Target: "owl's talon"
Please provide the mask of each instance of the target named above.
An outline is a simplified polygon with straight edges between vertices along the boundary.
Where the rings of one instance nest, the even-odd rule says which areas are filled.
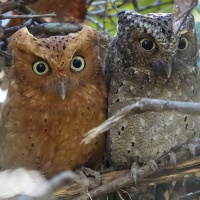
[[[84,166],[83,167],[82,165],[81,170],[87,177],[90,176],[94,177],[96,182],[100,185],[101,185],[102,181],[101,177],[100,172],[93,170]]]
[[[155,161],[155,160],[150,159],[147,163],[151,168],[152,170],[157,171],[158,171],[158,166]]]
[[[137,185],[137,171],[138,167],[137,163],[134,162],[131,167],[131,171],[132,177],[134,181],[135,185]]]
[[[176,166],[176,154],[174,152],[170,152],[168,153],[170,157],[170,162],[175,168]]]
[[[84,191],[88,191],[89,185],[90,185],[90,181],[89,180],[81,169],[77,169],[76,171],[80,178],[83,184],[82,183],[82,187]]]
[[[194,159],[195,155],[196,157],[196,152],[195,145],[193,144],[188,144],[188,148]]]

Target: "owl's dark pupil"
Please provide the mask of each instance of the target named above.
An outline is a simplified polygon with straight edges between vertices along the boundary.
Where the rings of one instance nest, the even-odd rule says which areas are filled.
[[[184,49],[186,46],[187,45],[185,39],[181,37],[179,40],[179,43],[178,48],[180,49]]]
[[[153,42],[151,40],[147,40],[147,39],[142,42],[142,47],[147,50],[151,50],[153,47]]]
[[[36,68],[39,73],[43,73],[45,71],[46,67],[43,63],[39,63]]]
[[[79,58],[75,58],[77,59],[74,59],[73,64],[74,67],[76,68],[80,68],[82,64],[82,62]]]

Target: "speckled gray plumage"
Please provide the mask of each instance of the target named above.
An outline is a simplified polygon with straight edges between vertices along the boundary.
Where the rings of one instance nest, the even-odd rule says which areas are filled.
[[[141,15],[137,13],[126,10],[118,13],[118,31],[109,47],[106,63],[106,73],[109,84],[109,108],[108,113],[109,117],[125,106],[135,102],[135,97],[145,97],[174,100],[187,101],[200,101],[200,85],[199,72],[196,65],[197,55],[197,40],[196,33],[194,29],[194,20],[191,14],[183,25],[178,36],[174,36],[172,30],[172,14],[153,14]],[[139,163],[144,163],[151,159],[156,160],[166,152],[168,152],[173,148],[189,142],[199,135],[200,125],[200,117],[173,113],[158,113],[151,112],[132,116],[125,120],[119,125],[111,129],[107,137],[107,155],[111,166],[115,168],[121,168],[129,166],[135,161]],[[156,45],[155,49],[151,51],[143,50],[139,41],[147,37],[154,41]],[[179,50],[178,47],[180,35],[186,37],[189,43],[187,50]]]

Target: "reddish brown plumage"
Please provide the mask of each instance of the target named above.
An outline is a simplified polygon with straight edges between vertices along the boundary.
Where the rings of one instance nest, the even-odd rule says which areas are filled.
[[[7,98],[3,106],[1,114],[0,135],[3,156],[0,164],[2,169],[9,168],[24,167],[32,169],[38,169],[49,176],[51,176],[65,169],[74,169],[88,163],[92,168],[100,163],[104,149],[104,136],[97,138],[89,144],[80,144],[85,133],[105,120],[106,116],[107,102],[107,94],[106,85],[103,77],[101,61],[98,55],[99,50],[98,41],[98,32],[89,27],[85,26],[80,32],[72,34],[68,36],[61,36],[39,39],[35,38],[29,34],[27,29],[23,28],[13,35],[10,45],[13,51],[14,59],[11,69],[11,78]],[[51,70],[43,75],[35,74],[32,69],[32,63],[37,60],[47,61]],[[78,72],[74,71],[70,68],[72,60],[75,55],[80,55],[85,58],[86,66],[83,70]],[[62,84],[66,85],[66,95],[64,101],[59,93]]]

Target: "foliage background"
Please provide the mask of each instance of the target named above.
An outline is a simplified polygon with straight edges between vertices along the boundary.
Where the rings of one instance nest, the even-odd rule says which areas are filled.
[[[140,0],[136,1],[132,0],[134,1],[115,1],[115,5],[117,6],[119,10],[127,9],[134,10],[142,14],[153,13],[158,13],[156,12],[165,13],[172,13],[173,11],[173,1],[165,0]],[[107,13],[106,11],[99,14],[97,12],[96,16],[94,11],[98,11],[96,10],[101,8],[99,7],[93,6],[91,5],[88,10],[88,15],[93,15],[94,19],[96,19],[99,23],[103,24],[113,37],[116,32],[116,28],[117,22],[116,11],[111,8],[111,5],[108,1],[107,4],[101,7],[102,10],[107,10]],[[197,8],[194,9],[193,14],[194,16],[196,21],[200,21],[200,16],[198,12],[199,11],[200,13],[200,2],[197,7]],[[97,25],[93,23],[89,24],[94,28],[99,29]],[[134,7],[133,2],[137,3],[137,8]],[[200,28],[200,26],[198,23],[198,28]]]

